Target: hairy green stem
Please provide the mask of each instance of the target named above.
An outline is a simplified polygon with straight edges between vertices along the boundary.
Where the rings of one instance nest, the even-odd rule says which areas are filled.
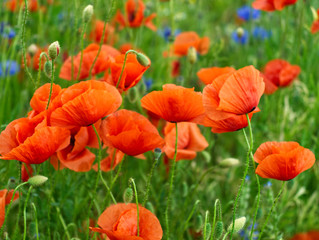
[[[23,213],[24,219],[24,229],[23,240],[27,239],[26,238],[27,229],[26,222],[26,212],[27,204],[29,200],[31,192],[33,188],[34,187],[30,186],[27,194],[26,200],[25,200]]]
[[[216,220],[220,219],[218,218],[222,219],[222,215],[221,204],[219,199],[216,199],[214,207],[214,211],[213,222],[212,226],[211,235],[210,239],[213,240],[213,238],[215,230]]]
[[[153,162],[150,173],[149,173],[147,181],[146,190],[144,198],[142,205],[144,207],[148,199],[149,192],[151,184],[151,178],[152,178],[155,167],[157,165],[158,161],[158,160],[155,159],[155,156],[154,158],[154,162]]]
[[[35,225],[36,231],[36,236],[37,240],[39,240],[38,224],[37,215],[37,210],[35,204],[32,202],[31,204],[34,210]]]
[[[51,80],[50,89],[49,96],[46,108],[46,111],[49,107],[49,106],[51,98],[53,86],[54,80],[54,60],[51,60],[52,65],[51,67],[52,71],[51,76]]]
[[[137,54],[137,53],[136,51],[131,49],[132,50],[128,50],[125,54],[124,60],[120,75],[116,85],[116,87],[117,89],[121,81],[122,76],[124,71],[127,58],[127,56],[129,53],[133,53]]]
[[[171,200],[173,189],[174,180],[176,164],[177,151],[178,141],[178,125],[179,124],[175,123],[176,132],[175,147],[175,152],[173,161],[171,169],[171,173],[170,182],[169,191],[167,199],[167,203],[165,211],[165,216],[166,234],[167,240],[169,240],[170,233],[169,230],[169,216],[168,216],[171,205]]]
[[[130,178],[129,182],[130,180],[130,182],[133,186],[135,198],[137,210],[137,235],[138,237],[140,233],[139,224],[139,211],[138,196],[135,182],[133,178]]]
[[[207,225],[208,221],[209,211],[206,211],[205,216],[204,227],[203,240],[206,240],[207,238]]]

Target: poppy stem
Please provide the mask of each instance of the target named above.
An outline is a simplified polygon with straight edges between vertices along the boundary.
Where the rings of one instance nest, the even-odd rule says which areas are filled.
[[[25,228],[27,228],[26,225],[26,212],[27,204],[29,200],[31,192],[33,188],[32,184],[29,188],[26,199],[24,205],[23,215],[24,217],[24,229],[23,240],[27,239],[26,238],[27,229]]]
[[[105,36],[106,27],[107,23],[111,18],[113,16],[116,9],[116,1],[114,0],[112,0],[111,5],[111,7],[109,13],[108,13],[104,23],[103,31],[101,39],[99,44],[99,48],[96,56],[89,70],[89,79],[91,79],[92,73],[92,71],[94,67],[100,53],[102,46],[104,42]]]
[[[87,23],[88,22],[83,21],[83,30],[81,34],[81,51],[80,62],[79,67],[76,78],[75,80],[78,81],[80,76],[81,70],[83,60],[83,56],[84,40],[84,34],[86,33]]]
[[[213,222],[212,227],[210,240],[213,240],[214,235],[215,231],[216,220],[220,219],[221,222],[222,218],[222,215],[221,204],[219,199],[216,199],[214,207],[214,211]]]
[[[6,211],[4,220],[3,224],[1,228],[0,235],[1,237],[3,234],[4,228],[7,218],[7,217],[9,214],[11,207],[15,194],[18,189],[24,185],[28,184],[28,182],[24,182],[20,184],[14,189],[12,197],[8,206],[7,211]]]
[[[121,81],[121,80],[124,70],[127,58],[127,55],[130,53],[138,54],[137,53],[136,51],[131,49],[132,50],[128,50],[125,54],[124,60],[120,75],[116,85],[116,87],[117,89],[119,85]]]
[[[262,236],[264,229],[265,228],[272,213],[272,212],[274,209],[283,191],[284,187],[286,183],[287,182],[283,181],[282,184],[281,188],[278,194],[275,199],[271,208],[263,225],[261,232],[260,232],[258,240],[260,240]]]
[[[154,161],[152,165],[151,170],[148,176],[147,182],[146,191],[142,205],[144,207],[148,199],[149,192],[151,183],[151,178],[152,178],[155,167],[157,165],[158,161],[154,156]]]
[[[46,108],[46,111],[49,107],[49,106],[52,94],[52,90],[54,81],[54,61],[52,58],[51,63],[52,63],[51,70],[52,68],[51,78],[51,82],[49,96]]]
[[[135,182],[133,178],[130,178],[129,181],[133,186],[136,203],[137,211],[137,235],[138,237],[140,232],[139,227],[139,211],[138,196]]]
[[[208,209],[205,214],[204,230],[203,237],[204,240],[207,240],[207,225],[209,220],[208,219],[209,213]]]
[[[197,207],[200,202],[200,200],[196,200],[196,201],[191,211],[191,212],[188,217],[185,223],[184,224],[182,235],[183,237],[183,235],[186,230],[188,226],[188,224],[192,217]]]
[[[39,67],[38,71],[37,80],[35,88],[37,89],[39,87],[40,83],[41,74],[42,66],[42,57],[45,56],[47,61],[49,61],[49,59],[46,53],[47,52],[43,52],[40,54],[39,61]]]
[[[177,151],[178,141],[178,126],[177,122],[175,123],[176,133],[175,148],[175,152],[173,162],[171,167],[171,171],[170,184],[169,191],[167,199],[167,204],[165,212],[165,216],[166,232],[167,240],[169,240],[169,235],[170,237],[169,230],[169,218],[168,213],[170,209],[171,205],[171,197],[173,189],[174,180],[176,164]]]
[[[35,225],[36,235],[37,240],[39,240],[38,225],[37,214],[37,210],[35,204],[32,202],[31,204],[34,210]]]
[[[28,15],[28,0],[25,0],[25,8],[23,21],[22,28],[21,40],[22,50],[23,55],[24,67],[25,71],[32,82],[34,87],[36,86],[35,81],[31,73],[28,68],[27,63],[26,54],[25,37],[25,28]]]

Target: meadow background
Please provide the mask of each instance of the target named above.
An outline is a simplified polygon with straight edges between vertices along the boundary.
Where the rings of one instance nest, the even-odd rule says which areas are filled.
[[[239,21],[236,10],[244,5],[251,5],[252,1],[208,0],[179,0],[163,2],[158,0],[144,1],[146,9],[144,14],[157,13],[156,17],[153,21],[157,28],[155,32],[145,27],[130,29],[116,30],[117,40],[113,46],[117,49],[123,44],[128,42],[148,56],[151,61],[151,66],[145,73],[141,82],[136,86],[141,96],[154,90],[161,90],[164,83],[173,83],[201,91],[204,85],[200,83],[196,74],[201,68],[216,66],[231,66],[238,69],[252,64],[259,70],[269,61],[276,58],[281,58],[300,66],[301,72],[297,80],[289,87],[280,89],[271,95],[263,95],[259,107],[261,111],[253,115],[252,122],[255,143],[254,151],[264,141],[296,141],[318,156],[319,94],[319,34],[311,34],[310,27],[314,18],[310,7],[319,8],[317,0],[299,1],[294,5],[287,7],[282,11],[269,12],[261,12],[258,19],[247,21]],[[239,131],[230,133],[214,134],[206,127],[200,126],[202,132],[210,146],[200,153],[192,161],[178,161],[172,202],[170,222],[172,234],[176,239],[201,239],[206,215],[212,223],[216,198],[220,201],[222,208],[222,220],[226,229],[232,220],[233,203],[243,174],[244,164],[247,148],[243,134]],[[88,209],[97,172],[92,170],[83,174],[66,169],[57,172],[48,161],[34,167],[34,171],[49,178],[48,182],[32,191],[27,210],[27,239],[86,239],[87,233],[86,223],[88,215],[95,221],[104,209],[111,204],[111,200],[100,182],[92,209]],[[39,1],[41,6],[45,7],[45,11],[30,12],[27,19],[24,43],[27,48],[32,44],[44,47],[55,41],[59,41],[62,50],[56,61],[55,83],[65,87],[75,83],[58,78],[63,61],[62,54],[76,55],[81,49],[81,37],[82,11],[89,3],[94,6],[94,19],[106,20],[113,14],[110,0],[81,1],[75,0],[63,1],[55,0],[51,6],[45,1]],[[9,40],[3,34],[7,27],[0,33],[0,61],[2,69],[0,76],[0,119],[1,131],[14,119],[26,116],[30,109],[29,102],[35,91],[22,66],[22,43],[21,38],[23,19],[23,8],[11,13],[1,2],[0,15],[0,23],[5,23],[15,32],[15,36]],[[314,167],[288,182],[279,202],[267,226],[262,239],[288,239],[296,233],[319,229],[319,169],[316,163]],[[195,31],[200,37],[207,36],[211,42],[207,55],[200,55],[192,67],[186,57],[180,58],[181,66],[180,77],[171,77],[169,58],[162,56],[172,42],[162,36],[168,27],[180,31]],[[123,194],[130,178],[135,179],[137,190],[142,199],[148,174],[152,165],[152,153],[147,153],[147,161],[127,156],[120,171],[118,179],[112,191],[118,202],[123,202]],[[156,168],[152,179],[149,200],[146,206],[155,214],[162,224],[164,232],[164,215],[169,179],[163,160],[163,154]],[[250,230],[256,201],[257,186],[253,168],[251,167],[238,205],[237,216],[246,216],[246,224],[241,234],[234,235],[234,239],[246,239]],[[261,199],[255,232],[257,236],[274,199],[280,188],[280,181],[261,179]],[[20,202],[12,207],[5,231],[9,234],[7,239],[21,239],[23,232],[23,218],[18,216],[27,194],[28,187],[22,187]],[[19,162],[0,160],[0,189],[14,188],[20,180]],[[235,41],[231,35],[240,27],[249,32],[247,43],[241,44]],[[16,74],[4,74],[7,60],[17,61],[19,70]],[[254,37],[252,32],[255,27],[261,27],[270,32],[269,36],[264,39]],[[230,167],[223,167],[218,163],[225,158],[237,158],[240,164]],[[124,96],[124,107],[140,112],[139,101],[131,102]],[[108,181],[118,172],[117,168],[113,171],[103,174]],[[116,8],[123,11],[125,1],[117,1]],[[41,72],[41,85],[51,81]],[[92,42],[88,39],[84,38],[84,48]],[[31,203],[36,206],[37,214],[36,218]],[[38,72],[31,69],[31,73],[35,78]],[[189,221],[187,220],[196,204],[195,209]],[[87,33],[93,28],[89,23]],[[39,235],[36,235],[36,219]]]

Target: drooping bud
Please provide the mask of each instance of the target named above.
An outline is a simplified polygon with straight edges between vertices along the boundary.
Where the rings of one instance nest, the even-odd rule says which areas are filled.
[[[59,54],[60,50],[60,46],[58,41],[53,42],[49,47],[48,50],[49,57],[53,60],[55,60]]]
[[[154,151],[154,156],[155,160],[158,160],[160,157],[162,153],[162,150],[159,148],[155,148]]]
[[[189,47],[188,49],[187,58],[190,63],[193,64],[197,61],[197,52],[195,48],[193,47]]]
[[[36,187],[38,187],[45,183],[48,179],[47,177],[41,175],[38,175],[34,176],[30,178],[29,178],[28,182],[31,186]]]
[[[211,232],[211,228],[212,228],[210,223],[207,223],[206,226],[206,240],[210,239]]]
[[[243,28],[239,27],[238,29],[237,27],[236,33],[239,38],[242,38],[240,37],[244,36],[245,32]]]
[[[91,5],[89,5],[85,7],[82,13],[83,21],[86,23],[90,21],[93,15],[94,11],[93,6]]]
[[[203,219],[202,214],[201,216],[200,214],[196,216],[195,223],[195,231],[198,232],[202,229],[203,223]]]
[[[132,201],[133,197],[133,192],[132,188],[129,187],[125,189],[123,196],[124,203],[128,204],[129,203]]]
[[[232,158],[225,158],[227,159],[222,159],[224,160],[220,161],[219,165],[224,168],[228,168],[239,165],[240,161],[238,159]]]
[[[218,221],[216,224],[215,231],[215,238],[218,239],[222,236],[223,232],[223,223],[222,221]]]
[[[44,71],[45,75],[49,78],[51,78],[52,72],[52,63],[50,61],[46,61],[48,62],[45,62],[44,67]]]
[[[135,103],[137,99],[138,93],[138,91],[136,87],[132,87],[134,88],[130,88],[128,94],[128,98],[131,103]]]
[[[28,48],[28,53],[32,56],[34,56],[37,51],[38,51],[38,47],[34,44],[31,44]]]
[[[244,226],[246,221],[246,217],[242,217],[235,219],[234,230],[234,232],[239,232]],[[233,224],[231,223],[228,228],[227,230],[228,232],[232,231]]]
[[[142,66],[146,67],[150,66],[151,62],[147,56],[141,53],[137,53],[136,56],[137,56],[137,60]]]

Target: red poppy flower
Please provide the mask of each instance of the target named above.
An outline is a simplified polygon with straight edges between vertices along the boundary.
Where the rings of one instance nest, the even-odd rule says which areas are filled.
[[[6,3],[6,8],[12,12],[18,11],[23,4],[24,7],[24,0],[8,0]],[[36,0],[28,0],[28,7],[29,11],[33,12],[37,11],[39,6],[38,5],[38,1]]]
[[[163,140],[158,133],[157,129],[143,116],[141,114],[128,110],[122,109],[112,114],[102,121],[101,130],[101,136],[104,142],[107,146],[111,146],[119,150],[128,155],[135,156],[146,152],[154,149],[157,147],[161,147],[165,144]]]
[[[311,27],[311,33],[314,34],[318,32],[319,30],[319,18],[317,17],[314,21]],[[319,9],[317,9],[317,15],[319,15]]]
[[[101,160],[100,165],[102,171],[107,172],[114,169],[123,159],[124,157],[124,153],[114,148],[110,147],[108,147],[107,151],[108,155],[105,159]],[[98,167],[96,163],[93,167],[93,168],[96,172],[98,169]]]
[[[126,11],[126,17],[118,11],[115,17],[115,20],[123,27],[129,27],[136,28],[142,26],[140,25],[144,25],[150,29],[156,32],[156,28],[152,22],[153,18],[155,18],[156,14],[154,13],[145,18],[144,14],[145,6],[142,0],[128,0],[126,3],[125,7]]]
[[[180,69],[181,65],[180,61],[176,60],[177,61],[172,61],[172,77],[176,77],[180,75]]]
[[[291,240],[318,240],[319,238],[319,231],[310,231],[306,233],[301,233],[297,234],[290,239]]]
[[[131,88],[135,86],[141,79],[144,73],[149,67],[149,66],[145,67],[140,64],[137,59],[136,55],[132,53],[128,53],[123,73],[118,88],[124,91],[126,91]],[[111,65],[111,71],[112,77],[110,78],[106,72],[105,79],[109,84],[116,86],[120,76],[124,62],[125,54],[121,54],[115,58],[115,63],[114,61]]]
[[[259,164],[255,172],[260,176],[264,178],[268,178],[286,181],[290,180],[294,178],[301,173],[312,167],[315,162],[315,157],[313,153],[308,149],[302,147],[296,142],[265,142],[259,146],[254,155],[254,160]]]
[[[210,84],[219,76],[223,74],[235,72],[236,71],[234,68],[230,67],[221,67],[223,68],[217,67],[213,67],[209,68],[204,68],[197,72],[197,75],[198,77],[205,85]]]
[[[37,113],[39,113],[43,111],[45,111],[48,101],[50,90],[51,84],[49,83],[47,83],[37,89],[34,93],[32,99],[31,97],[30,105],[33,110]],[[59,85],[53,84],[52,89],[51,97],[49,106],[52,106],[52,102],[59,94],[61,90],[61,88]]]
[[[5,218],[5,206],[10,204],[13,194],[14,191],[12,190],[9,191],[6,189],[2,190],[0,190],[0,228],[1,228],[4,222]],[[19,198],[19,194],[17,191],[14,196],[13,201],[14,201]]]
[[[128,204],[120,203],[115,205],[112,205],[105,210],[101,215],[98,220],[98,224],[101,228],[91,228],[91,230],[96,232],[105,233],[112,240],[158,240],[162,239],[163,232],[160,223],[154,214],[145,208],[140,206],[139,207],[139,236],[137,236],[137,211],[136,204]]]
[[[88,126],[95,123],[100,119],[116,111],[122,102],[121,96],[116,88],[106,83],[95,80],[90,80],[78,83],[71,86],[61,93],[56,99],[61,101],[61,106],[52,111],[50,119],[51,126],[59,126],[69,128],[85,126]]]
[[[197,51],[198,53],[202,54],[202,55],[207,53],[209,49],[210,43],[210,41],[208,37],[203,37],[202,39],[198,36],[196,32],[184,32],[179,34],[175,39],[174,44],[173,42],[174,54],[175,54],[179,56],[186,56],[190,47],[194,47]]]
[[[286,6],[295,4],[298,1],[296,0],[254,0],[256,1],[252,3],[252,7],[256,9],[267,11],[270,11],[281,10]]]
[[[120,52],[112,47],[107,45],[102,45],[102,47],[97,60],[92,70],[92,76],[97,74],[103,72],[109,68],[111,61],[113,61],[116,56],[120,55]],[[98,52],[99,46],[98,44],[90,44],[87,48],[83,50],[83,58],[81,67],[81,71],[79,77],[79,81],[89,77],[89,71],[95,59]],[[81,52],[73,57],[73,76],[72,73],[72,60],[71,56],[64,62],[61,68],[60,72],[59,77],[66,80],[73,80],[77,77],[80,66]]]
[[[29,178],[33,176],[33,170],[31,165],[29,164],[22,164],[21,173],[21,179],[23,182],[27,182]]]
[[[0,159],[7,160],[16,160],[30,164],[39,164],[45,161],[58,150],[65,148],[69,140],[69,132],[67,129],[58,127],[52,127],[46,126],[46,120],[41,114],[36,117],[31,119],[27,118],[21,118],[14,121],[9,124],[4,131],[1,132],[0,137]]]
[[[91,32],[89,36],[90,40],[91,40],[99,44],[102,38],[104,26],[104,22],[100,20],[96,20],[92,23],[94,24]],[[103,43],[107,43],[113,45],[115,41],[115,31],[114,27],[107,23],[106,26]]]
[[[56,169],[60,169],[67,168],[77,172],[85,172],[90,171],[93,163],[95,159],[95,154],[85,147],[97,148],[99,147],[97,138],[92,126],[88,127],[82,127],[75,131],[73,130],[74,133],[71,133],[69,145],[65,148],[57,152],[56,157],[52,158],[50,162]],[[102,121],[98,121],[95,126],[98,130]]]
[[[276,91],[278,87],[284,87],[290,85],[295,78],[299,75],[300,71],[300,67],[296,65],[292,65],[288,62],[284,60],[280,59],[276,59],[269,61],[266,65],[262,76],[263,76],[265,83],[265,93],[267,94],[271,94]]]
[[[171,122],[185,122],[192,121],[201,115],[205,112],[202,101],[202,94],[199,92],[195,92],[193,88],[189,89],[181,86],[177,86],[173,84],[164,84],[163,87],[163,91],[154,91],[144,96],[141,100],[142,107],[159,116],[165,120]]]
[[[178,123],[178,141],[176,161],[182,160],[190,160],[196,158],[196,152],[202,151],[209,146],[205,138],[201,133],[199,128],[198,128],[197,124],[193,123],[186,122]],[[176,132],[176,128],[174,123],[170,123],[168,122],[164,129],[165,141],[166,144],[163,150],[170,159],[174,159],[175,150]]]
[[[40,57],[40,56],[42,52],[46,52],[47,54],[47,47],[41,47],[37,46],[36,45],[35,50],[33,53],[29,52],[26,54],[27,66],[32,68],[33,70],[37,70],[39,69]],[[42,57],[41,62],[41,69],[43,70],[45,62],[46,62],[46,58],[44,57]],[[22,62],[21,64],[23,68],[24,66],[24,60],[22,57]]]

